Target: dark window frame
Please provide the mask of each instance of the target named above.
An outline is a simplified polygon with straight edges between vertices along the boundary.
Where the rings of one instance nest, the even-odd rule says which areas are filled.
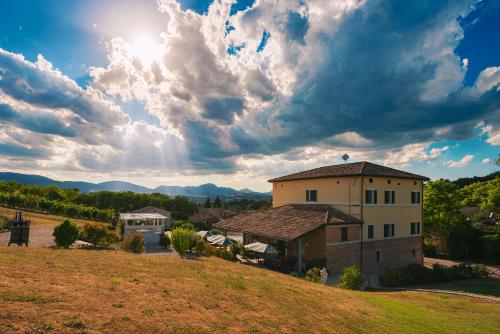
[[[369,226],[368,224],[367,233],[367,239],[373,239],[374,237],[374,225],[370,224]]]
[[[306,192],[306,202],[317,202],[317,190],[315,189],[307,189]]]
[[[391,223],[387,223],[389,224],[384,224],[384,238],[391,238],[395,236],[395,224]]]
[[[341,242],[345,242],[348,241],[348,227],[341,227],[341,236],[340,240]]]
[[[384,204],[395,204],[395,191],[393,190],[385,190],[384,193]]]
[[[420,191],[412,191],[411,194],[411,204],[421,204],[421,196]]]
[[[365,204],[377,204],[377,190],[375,189],[366,189],[365,192]]]

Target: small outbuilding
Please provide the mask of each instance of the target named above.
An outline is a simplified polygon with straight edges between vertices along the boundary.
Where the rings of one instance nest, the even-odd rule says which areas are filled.
[[[120,219],[124,224],[124,230],[123,232],[125,236],[133,232],[138,232],[144,234],[144,240],[146,244],[158,243],[160,236],[165,230],[165,223],[169,218],[163,215],[156,213],[120,213]]]

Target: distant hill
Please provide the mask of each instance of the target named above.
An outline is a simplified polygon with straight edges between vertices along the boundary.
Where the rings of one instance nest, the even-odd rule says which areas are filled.
[[[59,181],[39,175],[35,175],[7,172],[0,172],[0,180],[13,181],[25,184],[46,186],[53,185],[63,188],[76,188],[83,192],[104,191],[129,191],[137,193],[151,193],[156,192],[174,196],[179,195],[191,197],[214,197],[218,196],[224,198],[241,198],[246,197],[255,198],[270,197],[271,193],[265,193],[255,192],[246,188],[240,191],[226,187],[219,187],[215,184],[209,183],[198,186],[159,186],[153,189],[127,182],[121,181],[111,181],[99,183],[94,183],[79,181]]]
[[[500,171],[498,171],[481,177],[477,176],[471,177],[460,178],[456,180],[451,182],[455,184],[460,188],[464,187],[473,183],[480,182],[488,181],[493,179],[498,176],[500,176]]]

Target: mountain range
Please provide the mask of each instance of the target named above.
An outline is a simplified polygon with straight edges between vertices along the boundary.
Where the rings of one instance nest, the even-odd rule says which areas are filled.
[[[76,188],[83,192],[104,191],[131,191],[137,193],[151,193],[156,192],[166,194],[172,196],[179,195],[191,197],[248,197],[252,198],[271,197],[271,192],[266,193],[256,192],[246,188],[239,190],[227,187],[219,187],[215,184],[209,183],[196,186],[167,186],[163,185],[155,188],[150,188],[123,181],[110,181],[99,183],[93,183],[81,181],[60,181],[38,175],[25,174],[8,172],[0,172],[0,180],[10,181],[14,181],[25,184],[45,186],[54,185],[63,188]]]

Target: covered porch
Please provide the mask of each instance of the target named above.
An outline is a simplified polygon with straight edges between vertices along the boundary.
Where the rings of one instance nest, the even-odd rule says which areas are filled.
[[[321,205],[309,205],[297,204],[246,213],[231,217],[214,225],[224,232],[238,232],[243,234],[243,245],[259,242],[273,246],[278,252],[277,256],[268,259],[267,264],[275,269],[286,272],[295,271],[301,273],[308,267],[315,266],[326,266],[325,239],[325,226],[329,218],[329,206]]]

